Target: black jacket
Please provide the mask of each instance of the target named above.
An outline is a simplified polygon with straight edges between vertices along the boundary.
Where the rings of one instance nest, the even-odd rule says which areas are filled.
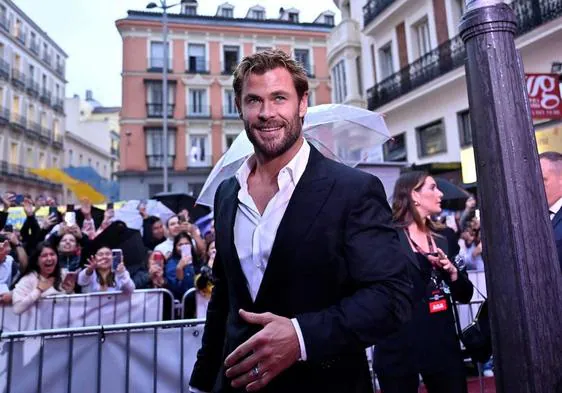
[[[238,314],[240,308],[257,313],[269,312],[289,318],[296,318],[301,329],[307,353],[307,362],[298,362],[278,376],[261,393],[280,392],[371,393],[372,387],[365,349],[398,329],[403,322],[409,318],[411,309],[410,298],[411,285],[406,270],[407,259],[401,249],[396,231],[391,224],[391,214],[381,182],[374,176],[347,167],[325,158],[312,146],[306,169],[295,190],[279,227],[267,267],[255,303],[251,298],[235,247],[233,229],[238,204],[237,197],[240,186],[234,177],[222,183],[217,192],[215,202],[216,238],[217,254],[213,268],[215,285],[209,306],[201,349],[198,353],[190,385],[204,391],[221,392],[244,392],[244,389],[233,389],[224,374],[223,362],[227,355],[259,330],[243,321]]]
[[[444,372],[463,373],[463,362],[452,309],[451,298],[447,298],[448,307],[446,311],[431,314],[429,310],[429,303],[427,290],[430,279],[431,269],[429,262],[422,256],[413,252],[404,231],[400,230],[399,234],[402,245],[408,256],[410,273],[414,287],[414,303],[412,319],[402,326],[400,330],[376,346],[375,350],[374,367],[377,374],[388,376],[401,376],[411,374],[426,373],[430,374]],[[448,278],[444,281],[448,284],[453,299],[462,303],[468,303],[472,297],[473,288],[465,272],[459,272],[458,280],[451,282]],[[454,255],[449,252],[447,232],[442,237],[434,236],[437,247],[442,249],[448,256],[450,260],[454,260]]]

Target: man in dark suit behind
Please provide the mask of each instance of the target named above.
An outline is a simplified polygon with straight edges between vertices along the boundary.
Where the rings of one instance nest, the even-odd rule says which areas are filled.
[[[539,155],[540,162],[549,210],[550,218],[552,222],[560,267],[562,272],[562,154],[555,152],[544,152]]]
[[[216,246],[217,252],[213,268],[216,281],[209,307],[202,343],[190,382],[191,392],[236,392],[251,391],[304,393],[321,392],[373,392],[364,349],[397,330],[411,313],[410,293],[411,286],[397,233],[391,226],[391,214],[381,182],[375,177],[327,159],[303,138],[302,123],[307,109],[308,83],[305,70],[284,52],[273,49],[244,58],[233,75],[237,107],[255,152],[243,165],[235,176],[222,183],[215,197]]]

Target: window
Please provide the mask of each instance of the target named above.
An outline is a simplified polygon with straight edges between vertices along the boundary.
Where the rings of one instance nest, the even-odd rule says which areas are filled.
[[[197,15],[197,11],[196,6],[189,5],[185,5],[184,12],[185,16],[186,15],[192,16]]]
[[[96,171],[97,172],[99,173],[100,165],[99,161],[96,161],[96,167],[95,165]]]
[[[358,90],[360,95],[362,96],[363,94],[362,72],[361,61],[361,57],[357,56],[355,59],[356,72],[358,84]]]
[[[14,95],[13,97],[12,104],[12,113],[15,115],[19,116],[20,114],[20,99],[19,97]]]
[[[262,52],[268,50],[269,50],[272,48],[268,46],[256,46],[256,53],[258,52]]]
[[[472,145],[472,136],[470,118],[469,111],[467,110],[462,112],[457,113],[457,117],[459,130],[459,136],[461,147],[469,146]]]
[[[308,49],[295,49],[294,52],[294,56],[296,61],[302,64],[305,69],[307,71],[308,77],[312,75],[310,62],[309,51]]]
[[[163,42],[159,41],[154,41],[150,43],[150,69],[159,69],[161,70],[164,66],[165,61],[164,60],[164,47]],[[169,50],[169,43],[167,44],[168,50],[168,69],[172,68],[171,67],[171,60],[170,62],[171,53]]]
[[[40,152],[39,155],[39,166],[41,169],[45,169],[47,165],[46,160],[46,154],[44,152]]]
[[[162,81],[146,81],[146,90],[147,98],[146,102],[147,108],[147,116],[160,118],[164,115],[163,100],[163,86]],[[175,94],[176,84],[168,82],[168,110],[167,114],[168,118],[173,117],[175,106]]]
[[[60,93],[60,87],[58,83],[56,84],[55,85],[55,98],[57,99],[61,96],[59,95]]]
[[[235,103],[235,95],[234,90],[228,89],[230,90],[225,90],[224,97],[224,108],[223,113],[225,117],[238,117],[238,112]]]
[[[262,10],[252,10],[251,17],[251,18],[261,20],[265,19],[265,12]]]
[[[78,165],[81,166],[83,165],[83,156],[81,153],[79,156],[79,160]]]
[[[231,8],[222,8],[222,17],[227,18],[233,18],[233,9]]]
[[[52,157],[52,165],[54,168],[58,168],[59,167],[58,162],[58,157]]]
[[[228,74],[232,74],[237,66],[239,59],[239,47],[235,46],[225,45],[223,48],[223,52],[224,64],[223,73]]]
[[[92,167],[92,158],[88,158],[88,166],[91,167]]]
[[[47,88],[47,78],[46,74],[43,74],[42,77],[42,89],[45,91]]]
[[[146,151],[149,168],[163,168],[165,160],[164,159],[164,136],[161,128],[150,128],[146,130]],[[176,131],[174,128],[170,128],[167,135],[168,141],[168,158],[167,163],[168,167],[173,167],[173,159],[175,156],[175,147]]]
[[[324,15],[324,23],[328,25],[333,26],[335,25],[334,16],[332,15]]]
[[[29,168],[35,168],[35,163],[33,151],[33,148],[29,147],[26,150],[26,166]]]
[[[28,120],[32,122],[35,122],[35,109],[33,105],[34,104],[29,104],[28,109]]]
[[[31,82],[34,82],[35,80],[34,76],[35,74],[35,69],[34,65],[30,64],[29,65],[29,78]]]
[[[381,63],[380,65],[381,73],[381,80],[382,80],[392,75],[393,71],[393,63],[391,43],[390,43],[385,46],[379,50],[379,55]]]
[[[58,119],[55,119],[53,122],[53,130],[54,136],[59,136],[60,134],[60,123]]]
[[[190,144],[189,149],[189,156],[188,158],[189,166],[196,167],[206,167],[211,165],[211,160],[209,144],[209,135],[190,135],[189,140]]]
[[[107,177],[107,166],[105,163],[103,166],[103,176],[106,177]]]
[[[416,52],[415,54],[416,58],[421,57],[427,53],[431,51],[431,46],[428,21],[427,17],[422,20],[414,25],[413,27],[415,46]]]
[[[237,137],[237,135],[231,134],[227,134],[226,136],[225,134],[225,139],[226,147],[225,151],[232,146],[232,145],[234,141]]]
[[[383,144],[383,153],[384,161],[402,162],[407,161],[406,140],[405,135],[407,134],[404,133],[397,135],[392,138]]]
[[[419,157],[424,157],[445,152],[446,152],[446,141],[444,125],[442,120],[417,128],[416,130],[418,142],[418,153]]]
[[[307,99],[307,103],[308,107],[314,106],[314,91],[310,89],[309,88]]]
[[[295,12],[289,12],[288,14],[288,18],[290,22],[297,23],[299,23],[299,14]]]
[[[188,111],[188,115],[208,116],[209,114],[207,102],[207,91],[204,89],[189,89]]]
[[[18,165],[19,163],[19,147],[18,143],[12,142],[10,144],[10,156],[9,158],[10,164],[14,165]]]
[[[464,13],[464,1],[466,0],[453,0],[451,1],[452,5],[452,16],[454,25],[456,25],[458,30],[458,28],[460,20]]]
[[[203,72],[207,71],[206,66],[206,49],[204,44],[188,44],[188,60],[187,68],[189,72]]]
[[[332,70],[332,77],[334,88],[334,103],[340,103],[344,102],[347,96],[346,75],[345,64],[345,60],[341,59]]]
[[[73,166],[73,150],[71,149],[69,149],[68,154],[68,166]]]

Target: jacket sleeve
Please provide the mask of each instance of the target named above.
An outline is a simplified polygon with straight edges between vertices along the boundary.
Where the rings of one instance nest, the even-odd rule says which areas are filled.
[[[308,361],[317,362],[327,360],[346,353],[356,353],[378,342],[399,329],[402,324],[410,318],[412,305],[412,285],[407,270],[407,258],[401,247],[398,235],[391,222],[391,213],[382,184],[378,178],[372,176],[353,191],[348,204],[347,220],[344,225],[344,245],[343,256],[347,265],[351,289],[351,294],[326,309],[296,315],[303,336]]]
[[[129,273],[126,269],[125,271],[121,273],[116,275],[116,283],[118,287],[118,289],[124,292],[125,293],[132,293],[135,289],[135,284],[131,278]]]
[[[473,286],[470,280],[466,271],[459,271],[457,280],[454,282],[452,282],[448,279],[445,280],[451,291],[451,295],[454,301],[459,302],[463,304],[468,304],[472,298],[474,290]]]
[[[32,276],[28,275],[23,277],[16,285],[13,291],[12,295],[13,311],[17,314],[21,314],[27,310],[41,298],[41,292],[35,285],[36,281],[34,280]]]
[[[226,324],[229,308],[228,290],[226,277],[220,250],[221,250],[220,237],[217,240],[217,252],[213,266],[213,274],[215,278],[215,282],[207,312],[206,321],[204,332],[202,339],[202,346],[197,355],[190,381],[190,388],[193,391],[211,392],[222,364],[223,347],[226,331]],[[214,205],[215,219],[220,215],[217,209],[223,183],[217,191]],[[220,228],[220,221],[217,226]]]
[[[6,211],[0,211],[0,230],[3,230],[6,224],[8,218],[8,214],[10,214]]]

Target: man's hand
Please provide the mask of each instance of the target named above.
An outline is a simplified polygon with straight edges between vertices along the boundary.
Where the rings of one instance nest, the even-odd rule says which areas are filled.
[[[76,224],[69,227],[68,226],[67,233],[73,234],[72,235],[78,240],[82,239],[82,233],[79,227]]]
[[[33,205],[33,201],[31,199],[27,198],[25,198],[23,204],[23,208],[27,217],[30,217],[34,215],[36,211],[36,210]]]
[[[11,193],[6,193],[1,196],[1,201],[3,206],[3,210],[6,211],[7,211],[9,207],[10,207],[14,204],[15,200],[15,195]]]
[[[227,378],[232,379],[232,387],[237,388],[245,387],[247,391],[257,391],[265,387],[275,377],[298,361],[300,357],[300,347],[296,331],[290,319],[269,313],[257,314],[240,310],[240,315],[247,323],[262,325],[263,329],[233,351],[225,360],[226,374]]]
[[[41,224],[41,228],[45,230],[49,230],[54,226],[55,226],[58,220],[57,216],[54,214],[52,214],[45,218]]]

